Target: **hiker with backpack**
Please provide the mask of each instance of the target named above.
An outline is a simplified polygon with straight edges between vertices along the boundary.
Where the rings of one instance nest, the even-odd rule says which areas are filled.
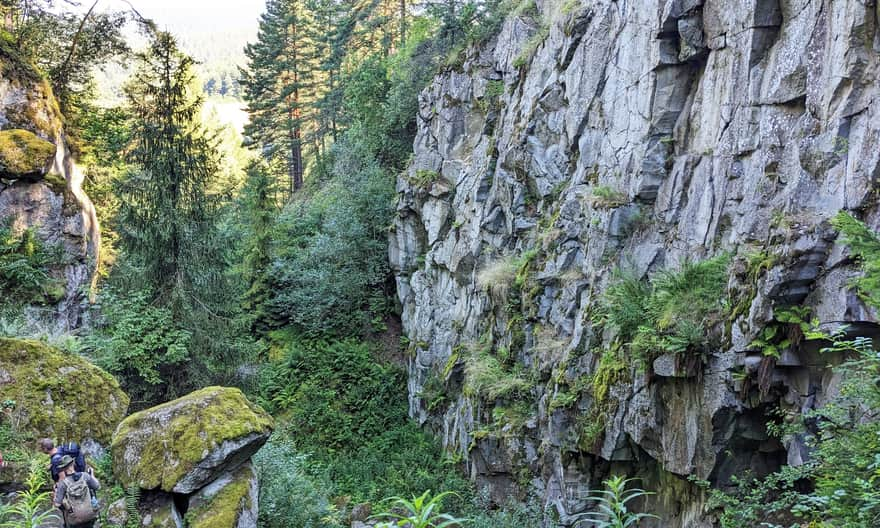
[[[55,490],[54,505],[61,509],[66,528],[93,528],[98,515],[98,503],[94,496],[94,492],[100,489],[100,484],[91,473],[77,471],[75,465],[75,459],[69,455],[63,455],[58,463],[59,469],[59,480]]]
[[[59,480],[60,469],[59,464],[64,455],[69,455],[74,461],[76,472],[83,472],[87,471],[92,474],[91,468],[87,468],[84,456],[78,444],[74,442],[70,442],[56,447],[52,439],[44,438],[39,440],[38,444],[41,452],[42,452],[50,457],[50,465],[49,469],[53,482],[57,484]]]

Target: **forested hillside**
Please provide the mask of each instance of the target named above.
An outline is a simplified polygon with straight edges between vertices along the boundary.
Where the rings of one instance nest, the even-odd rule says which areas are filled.
[[[878,287],[876,80],[880,34],[877,8],[852,1],[407,0],[267,0],[254,31],[202,27],[181,36],[135,0],[114,5],[7,0],[0,10],[0,338],[0,454],[12,469],[1,475],[0,525],[48,526],[37,433],[85,442],[102,481],[101,526],[414,527],[880,527]],[[47,425],[35,408],[71,405],[76,429],[94,429],[70,385],[65,359],[90,373],[89,389],[112,391],[113,413],[101,412],[100,435]],[[240,131],[214,109],[220,103],[245,106],[248,121]],[[18,378],[29,376],[48,396],[27,396]],[[8,366],[12,358],[40,362],[38,367]]]

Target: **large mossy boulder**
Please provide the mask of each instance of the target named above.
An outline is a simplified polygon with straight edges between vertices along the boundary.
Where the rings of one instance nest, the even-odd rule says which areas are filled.
[[[178,399],[131,415],[120,424],[114,435],[111,447],[116,478],[126,487],[135,485],[143,489],[189,494],[199,489],[225,472],[232,471],[251,457],[267,440],[273,428],[273,419],[261,408],[248,400],[238,388],[208,387]]]
[[[121,389],[115,378],[77,355],[62,352],[38,341],[0,338],[0,402],[14,401],[13,414],[20,430],[32,438],[45,437],[82,442],[93,440],[104,445],[109,444],[114,430],[126,414],[130,399]]]
[[[0,177],[11,179],[21,179],[38,180],[43,178],[48,172],[56,153],[56,146],[52,143],[27,130],[20,129],[0,130]]]
[[[201,489],[189,499],[186,521],[188,528],[252,528],[257,527],[259,487],[256,473],[251,463],[245,463],[233,472],[223,474],[214,481]]]

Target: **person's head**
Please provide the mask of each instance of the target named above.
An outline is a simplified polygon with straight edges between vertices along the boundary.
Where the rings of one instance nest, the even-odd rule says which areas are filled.
[[[64,455],[61,459],[58,464],[59,472],[62,475],[70,475],[75,473],[74,459],[68,455]]]
[[[48,438],[43,438],[38,441],[38,445],[41,452],[48,455],[52,455],[55,450],[54,442]]]

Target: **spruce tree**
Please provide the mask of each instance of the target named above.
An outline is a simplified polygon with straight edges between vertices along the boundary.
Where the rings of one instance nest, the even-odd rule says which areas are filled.
[[[147,51],[137,55],[138,68],[126,89],[133,125],[128,160],[134,169],[120,184],[119,193],[121,200],[119,228],[122,242],[127,254],[143,267],[145,282],[162,294],[177,292],[181,287],[188,290],[195,285],[197,272],[193,267],[200,259],[196,257],[210,237],[212,215],[216,205],[206,191],[209,180],[219,171],[219,162],[214,153],[212,142],[196,121],[203,101],[190,92],[194,85],[193,60],[179,50],[173,35],[159,32]]]
[[[175,354],[176,364],[158,366],[170,397],[206,383],[229,383],[248,346],[242,338],[242,319],[235,313],[239,296],[229,278],[227,262],[229,251],[217,226],[219,201],[206,190],[220,171],[215,142],[199,123],[201,99],[192,93],[196,85],[192,70],[193,60],[179,50],[175,39],[169,34],[160,32],[146,51],[138,55],[138,67],[126,90],[132,121],[131,142],[127,159],[132,169],[119,183],[116,189],[120,202],[117,224],[124,261],[113,278],[116,287],[133,295],[147,295],[150,305],[168,311],[170,318],[187,337],[187,352]]]
[[[255,160],[248,165],[246,182],[241,195],[241,210],[245,233],[245,243],[242,273],[247,289],[243,297],[242,306],[252,330],[263,333],[268,330],[266,308],[266,303],[271,297],[271,287],[269,281],[269,269],[271,265],[271,250],[272,230],[277,213],[276,186],[268,166],[262,160]]]

